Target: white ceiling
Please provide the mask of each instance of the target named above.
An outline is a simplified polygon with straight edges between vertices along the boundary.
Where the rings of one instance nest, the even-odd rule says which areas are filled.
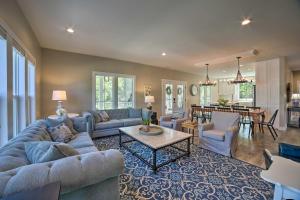
[[[242,61],[242,62],[251,62],[271,57],[284,56],[291,60],[292,67],[300,67],[300,0],[223,0],[101,0],[17,0],[20,6],[32,27],[42,47],[92,55],[107,57],[162,67],[194,73],[204,73],[204,68],[195,64],[233,55],[253,49],[259,50],[259,55]],[[236,62],[228,63],[211,66],[210,71],[213,76],[230,76],[236,73]],[[253,19],[253,24],[243,27],[239,24],[242,19],[249,16]],[[242,67],[242,73],[253,74],[253,66],[249,65]],[[65,28],[70,26],[76,30],[72,36],[66,32]],[[166,52],[168,56],[162,57],[161,52]]]

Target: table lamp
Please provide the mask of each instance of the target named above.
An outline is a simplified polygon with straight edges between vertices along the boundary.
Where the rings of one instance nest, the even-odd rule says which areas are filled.
[[[67,100],[66,91],[64,90],[53,90],[52,96],[52,100],[57,101],[57,107],[56,114],[60,116],[64,115],[65,113],[66,115],[66,111],[63,107],[63,103],[62,102],[66,100]]]
[[[152,103],[156,102],[155,101],[155,100],[154,96],[145,96],[145,103],[147,103],[147,108],[150,110],[152,110]]]

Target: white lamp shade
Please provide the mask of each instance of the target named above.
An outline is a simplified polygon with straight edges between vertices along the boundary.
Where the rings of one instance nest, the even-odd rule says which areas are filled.
[[[67,100],[66,91],[64,90],[53,90],[52,99],[53,100],[60,101]]]
[[[145,103],[154,103],[155,101],[155,100],[154,96],[145,96]]]

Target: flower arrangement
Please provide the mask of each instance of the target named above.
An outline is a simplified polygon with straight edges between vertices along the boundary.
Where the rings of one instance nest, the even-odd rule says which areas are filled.
[[[226,106],[229,101],[229,100],[224,99],[226,98],[220,97],[218,100],[219,105],[222,106]]]

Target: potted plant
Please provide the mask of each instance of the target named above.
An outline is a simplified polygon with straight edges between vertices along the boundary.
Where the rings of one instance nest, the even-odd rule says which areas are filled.
[[[152,121],[148,120],[143,120],[143,131],[149,132],[150,130],[150,122]]]
[[[229,101],[229,100],[224,99],[226,98],[220,97],[218,100],[219,105],[222,106],[226,106]]]

